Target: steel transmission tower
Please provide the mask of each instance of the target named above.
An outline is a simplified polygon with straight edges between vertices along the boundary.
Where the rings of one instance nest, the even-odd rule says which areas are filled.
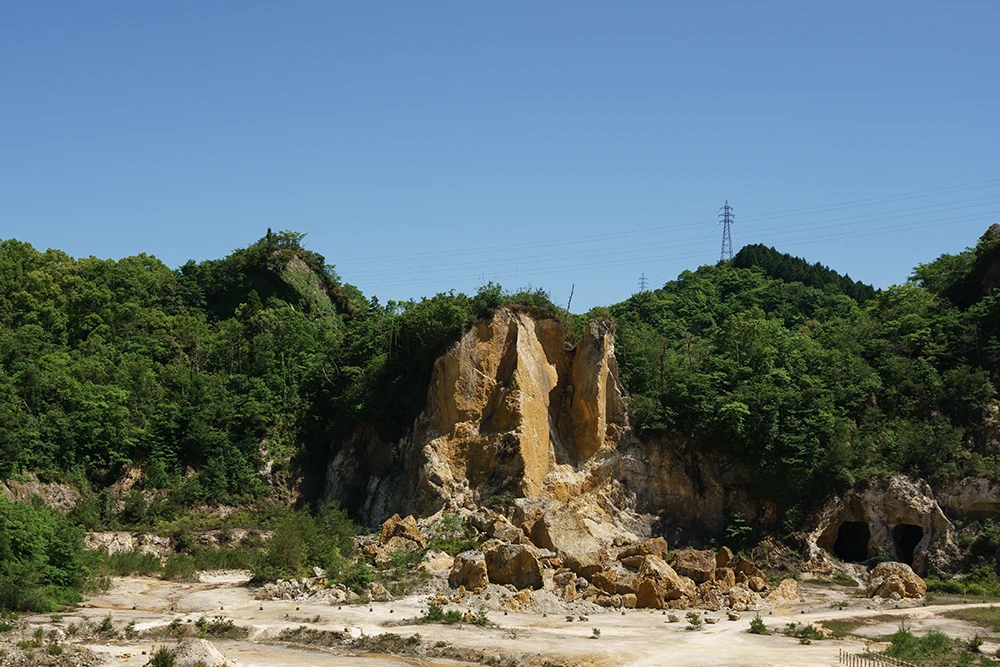
[[[640,292],[644,292],[648,289],[648,282],[643,272],[639,280],[639,288]]]
[[[731,259],[733,255],[731,233],[731,226],[734,220],[733,209],[726,200],[724,207],[722,207],[722,211],[718,216],[722,218],[723,226],[723,232],[722,247],[720,261],[724,261],[727,259]]]

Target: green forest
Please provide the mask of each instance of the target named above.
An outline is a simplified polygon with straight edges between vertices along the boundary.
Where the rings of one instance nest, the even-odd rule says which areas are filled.
[[[543,290],[511,292],[491,283],[472,295],[450,292],[414,301],[382,303],[348,284],[295,232],[272,233],[222,259],[188,263],[174,270],[148,254],[116,260],[71,257],[11,239],[0,242],[0,479],[28,476],[71,485],[83,498],[66,517],[37,505],[0,501],[0,606],[45,607],[13,599],[18,579],[31,571],[40,592],[77,589],[89,569],[77,556],[83,529],[177,522],[194,506],[268,507],[296,499],[338,532],[350,521],[338,514],[334,522],[320,508],[323,472],[331,450],[361,423],[374,425],[387,440],[404,436],[423,406],[433,362],[465,329],[503,304],[554,311],[578,337],[588,319],[611,318],[616,326],[616,354],[638,435],[653,442],[723,452],[750,468],[759,495],[776,500],[789,531],[829,492],[874,475],[896,471],[933,480],[969,474],[998,479],[998,442],[992,420],[1000,358],[1000,226],[994,225],[973,248],[919,265],[901,284],[880,291],[833,270],[759,245],[744,247],[732,260],[686,272],[658,289],[637,293],[620,303],[575,316],[553,305]],[[121,509],[111,502],[107,488],[135,470],[141,475]]]

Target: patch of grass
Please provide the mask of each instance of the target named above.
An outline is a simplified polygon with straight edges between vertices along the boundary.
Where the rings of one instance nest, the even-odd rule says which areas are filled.
[[[786,624],[786,626],[781,632],[786,636],[793,637],[810,642],[814,640],[821,640],[825,638],[822,632],[814,626],[810,624],[800,624],[793,622]]]
[[[847,575],[839,572],[834,574],[833,579],[833,583],[840,586],[852,588],[858,588],[859,586],[858,581]]]
[[[430,604],[426,613],[417,620],[421,623],[431,623],[454,624],[462,622],[462,613],[457,610],[444,611],[443,607],[437,604]]]
[[[514,505],[515,496],[509,491],[505,491],[500,494],[490,496],[485,503],[486,506],[500,512],[505,512],[510,510]]]
[[[394,597],[402,597],[411,593],[417,586],[430,578],[431,574],[415,569],[427,551],[423,549],[415,549],[411,551],[398,550],[391,553],[391,568],[378,573],[376,579],[385,586]]]
[[[170,555],[165,564],[163,570],[163,577],[173,581],[194,581],[197,577],[197,570],[194,559],[191,556],[181,553]]]
[[[477,544],[474,539],[467,537],[452,537],[433,540],[429,543],[428,548],[443,551],[453,557],[465,551],[476,549]]]
[[[148,664],[151,667],[175,667],[176,663],[176,660],[172,653],[166,647],[161,647],[154,652]]]
[[[199,631],[199,636],[203,638],[208,637],[222,639],[241,639],[246,638],[249,634],[249,628],[236,625],[233,620],[218,616],[209,622],[203,617],[199,618],[195,624]]]
[[[884,651],[886,655],[908,661],[918,661],[933,660],[940,661],[945,658],[951,653],[954,646],[954,641],[944,633],[937,631],[931,631],[918,638],[905,628],[901,628],[891,636],[891,646]]]
[[[968,596],[981,599],[1000,600],[1000,580],[993,568],[988,565],[981,565],[974,568],[966,575],[949,578],[929,577],[925,578],[928,592]]]
[[[960,609],[945,612],[943,615],[948,618],[964,621],[991,631],[1000,633],[1000,608],[992,605],[988,607],[983,607]]]
[[[258,557],[259,550],[241,546],[234,547],[207,547],[193,550],[192,557],[195,569],[200,570],[242,570],[251,569],[254,559]]]
[[[102,620],[95,630],[99,633],[105,635],[114,634],[114,629],[113,620],[111,614],[107,614]]]
[[[398,654],[404,654],[412,652],[416,645],[399,635],[392,633],[385,633],[378,635],[363,635],[351,642],[351,647],[357,650],[375,653]]]

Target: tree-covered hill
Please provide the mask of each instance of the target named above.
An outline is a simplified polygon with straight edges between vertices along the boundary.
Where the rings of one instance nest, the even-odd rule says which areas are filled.
[[[283,520],[261,501],[319,500],[328,458],[362,425],[389,441],[404,438],[424,404],[434,361],[465,329],[503,304],[555,313],[566,320],[572,338],[591,317],[614,319],[619,367],[636,433],[650,445],[719,453],[750,468],[756,497],[774,502],[787,530],[799,528],[804,514],[835,489],[875,475],[896,471],[933,480],[972,474],[1000,480],[996,390],[1000,359],[1000,226],[992,226],[974,248],[920,265],[905,283],[877,292],[832,270],[758,245],[745,247],[734,260],[685,272],[659,289],[636,294],[622,302],[575,317],[554,306],[543,291],[510,293],[491,283],[472,296],[451,292],[416,301],[382,303],[341,280],[321,255],[304,248],[300,233],[272,233],[223,259],[188,263],[174,271],[149,254],[114,261],[71,257],[14,240],[0,241],[0,479],[29,473],[76,487],[83,497],[67,517],[36,506],[0,501],[0,605],[41,609],[71,599],[92,570],[78,559],[81,528],[177,525],[192,507],[220,504],[256,506],[270,526],[327,525],[349,532],[345,518],[333,510]],[[268,548],[252,560],[274,575],[287,558]],[[129,494],[111,497],[109,486],[139,472]]]
[[[542,292],[509,294],[491,283],[472,296],[447,292],[420,301],[382,304],[341,281],[322,256],[303,247],[301,234],[273,233],[223,259],[189,263],[174,271],[147,254],[116,261],[70,257],[55,249],[42,252],[13,239],[0,245],[0,476],[32,471],[94,492],[132,468],[142,469],[140,489],[155,490],[164,501],[151,510],[168,515],[197,502],[247,503],[286,488],[314,496],[329,453],[360,424],[372,425],[388,441],[404,436],[423,405],[433,362],[464,328],[505,302],[558,311],[574,332],[591,316],[613,316],[622,377],[640,436],[723,452],[751,466],[761,494],[775,498],[791,517],[835,487],[872,474],[899,471],[930,478],[971,473],[997,476],[996,453],[981,415],[994,399],[1000,363],[1000,319],[993,290],[997,278],[997,226],[973,249],[919,266],[910,281],[880,292],[829,269],[761,246],[747,246],[731,261],[684,272],[676,281],[581,317],[559,312]]]
[[[860,304],[875,297],[874,287],[853,280],[848,276],[842,275],[831,269],[818,263],[810,264],[805,260],[759,244],[744,246],[732,260],[733,267],[742,268],[760,267],[768,277],[790,282],[799,282],[811,287],[838,292],[849,296]]]
[[[491,284],[472,297],[450,292],[416,302],[382,304],[341,281],[322,256],[301,246],[302,234],[269,232],[263,239],[220,260],[190,262],[173,271],[148,254],[118,260],[74,259],[57,250],[39,251],[15,239],[0,242],[0,478],[28,470],[49,478],[69,479],[79,488],[95,490],[111,484],[128,469],[142,468],[140,489],[165,491],[169,500],[156,509],[170,514],[198,502],[242,503],[260,499],[282,484],[315,496],[331,444],[362,422],[375,424],[387,439],[403,436],[423,405],[432,364],[462,329],[505,302],[551,306],[541,293],[507,295]]]
[[[983,422],[984,409],[993,403],[1000,364],[1000,323],[997,298],[984,286],[984,276],[994,279],[997,226],[992,227],[974,250],[918,267],[913,280],[878,293],[824,268],[757,246],[745,248],[733,261],[688,272],[658,290],[637,294],[610,309],[616,321],[620,365],[638,427],[645,435],[729,454],[750,466],[760,496],[776,499],[791,518],[835,488],[870,475],[897,471],[930,479],[969,474],[1000,477],[994,438]]]

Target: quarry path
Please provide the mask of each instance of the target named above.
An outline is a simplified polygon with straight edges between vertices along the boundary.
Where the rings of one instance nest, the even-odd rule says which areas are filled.
[[[229,659],[245,667],[359,665],[363,667],[446,666],[473,664],[441,658],[412,658],[373,654],[349,654],[338,648],[309,647],[274,641],[281,630],[299,628],[346,632],[355,637],[393,633],[406,637],[419,633],[425,645],[439,642],[497,657],[519,657],[520,664],[541,666],[545,663],[591,666],[684,666],[703,665],[789,666],[836,665],[840,649],[856,653],[866,650],[865,638],[822,640],[806,645],[791,637],[752,635],[746,632],[753,614],[744,613],[739,621],[728,621],[722,612],[707,613],[719,621],[690,632],[684,619],[674,624],[660,611],[639,610],[598,612],[583,621],[556,614],[491,612],[490,618],[500,627],[484,628],[467,625],[408,624],[426,609],[426,596],[414,596],[392,602],[355,606],[305,601],[257,601],[244,584],[245,576],[231,574],[209,577],[198,583],[179,583],[141,577],[116,578],[107,592],[88,598],[80,609],[55,622],[48,616],[30,617],[28,622],[50,628],[66,628],[69,623],[98,622],[109,614],[118,628],[134,620],[138,633],[177,620],[184,624],[219,617],[250,628],[250,636],[243,640],[211,640],[217,649]],[[886,610],[856,599],[845,609],[832,608],[829,594],[803,586],[806,602],[761,614],[769,629],[779,630],[787,624],[829,620],[866,622],[856,631],[872,638],[889,636],[903,623],[917,633],[936,628],[956,637],[970,637],[977,632],[988,640],[983,651],[1000,648],[1000,640],[981,629],[942,616],[943,611],[980,605],[930,605]],[[172,643],[138,639],[86,644],[107,657],[110,665],[143,666],[154,647]]]

